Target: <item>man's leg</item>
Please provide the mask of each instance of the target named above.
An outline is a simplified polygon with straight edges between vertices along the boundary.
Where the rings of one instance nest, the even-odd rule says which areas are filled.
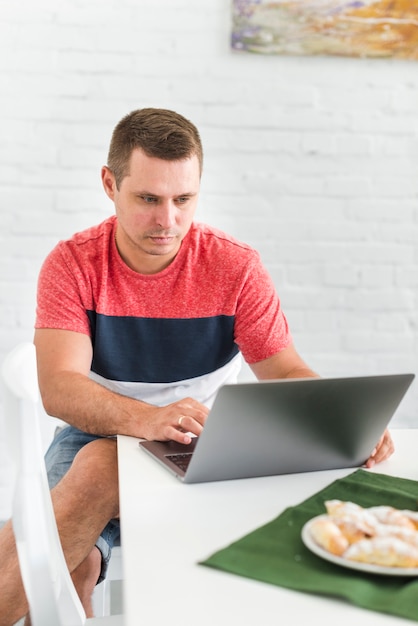
[[[70,572],[74,574],[76,586],[86,611],[91,616],[91,596],[100,573],[101,559],[95,544],[98,537],[108,522],[119,515],[118,489],[117,454],[116,441],[112,439],[98,439],[83,447],[76,456],[69,471],[51,492],[59,532],[63,549]],[[1,583],[0,606],[0,626],[11,626],[27,613],[28,607],[22,584],[11,523],[8,523],[0,532],[0,577]]]
[[[93,617],[94,615],[92,605],[92,595],[100,574],[102,555],[96,546],[95,546],[81,564],[73,571],[71,575],[73,582],[81,601],[87,617]]]
[[[91,595],[97,580],[96,576],[101,568],[101,554],[97,547],[94,547],[88,556],[71,574],[72,579],[81,601],[87,617],[93,617],[92,599]],[[24,626],[31,626],[31,621],[29,613],[24,620]]]
[[[14,536],[11,523],[10,521],[0,530],[0,577],[2,587],[0,595],[0,626],[11,626],[17,622],[17,620],[27,613],[27,605],[18,565]]]

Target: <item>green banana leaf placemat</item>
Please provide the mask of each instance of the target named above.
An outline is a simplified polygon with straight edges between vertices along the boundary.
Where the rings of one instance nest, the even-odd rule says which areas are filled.
[[[298,505],[287,509],[275,519],[212,555],[200,564],[286,588],[341,598],[361,607],[418,621],[418,578],[369,574],[344,568],[324,560],[310,552],[302,543],[301,532],[303,525],[314,516],[325,513],[324,501],[334,499],[355,502],[364,507],[379,505],[388,505],[403,509],[418,510],[418,482],[371,472],[360,469],[342,479],[337,480]]]

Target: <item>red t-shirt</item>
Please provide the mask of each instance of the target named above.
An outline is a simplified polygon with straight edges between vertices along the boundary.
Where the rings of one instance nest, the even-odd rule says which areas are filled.
[[[139,274],[128,267],[119,255],[115,242],[116,217],[112,216],[97,226],[76,234],[69,240],[60,242],[45,260],[39,276],[36,328],[66,329],[90,335],[93,346],[92,372],[102,380],[151,384],[177,384],[182,381],[209,376],[229,366],[240,351],[249,364],[268,358],[291,344],[289,329],[273,284],[256,251],[249,246],[216,229],[203,224],[193,224],[173,262],[161,272],[151,275]]]

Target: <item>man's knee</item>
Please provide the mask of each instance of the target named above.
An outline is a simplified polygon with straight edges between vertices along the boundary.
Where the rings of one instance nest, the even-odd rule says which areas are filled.
[[[114,439],[101,438],[93,441],[83,446],[74,458],[73,467],[81,467],[86,474],[91,475],[97,475],[108,482],[117,484],[118,476],[117,453],[117,445]]]

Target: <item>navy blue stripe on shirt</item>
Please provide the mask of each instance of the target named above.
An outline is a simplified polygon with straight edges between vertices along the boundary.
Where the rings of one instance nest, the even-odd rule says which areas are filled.
[[[205,318],[181,319],[163,319],[108,316],[87,310],[92,332],[93,352],[92,371],[107,379],[126,382],[167,383],[180,381],[204,375],[214,371],[228,363],[238,352],[238,348],[234,341],[234,317],[223,315]]]

